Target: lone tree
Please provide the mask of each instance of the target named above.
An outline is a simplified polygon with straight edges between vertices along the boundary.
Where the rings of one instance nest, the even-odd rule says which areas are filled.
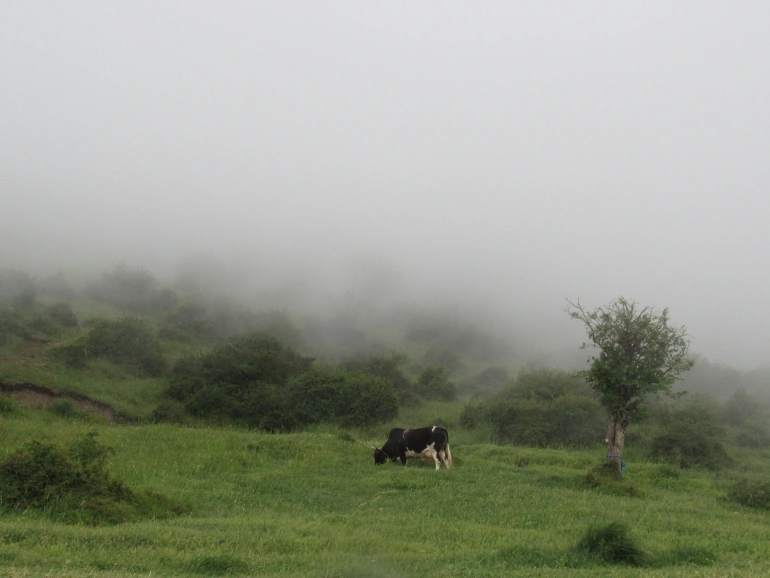
[[[642,307],[621,297],[606,305],[589,312],[578,302],[567,301],[566,313],[584,323],[590,343],[583,343],[582,348],[594,347],[601,350],[598,356],[591,356],[588,360],[590,368],[579,372],[597,393],[600,401],[609,413],[606,441],[608,461],[615,461],[621,469],[626,427],[649,395],[662,393],[672,395],[671,387],[678,378],[679,374],[692,368],[695,361],[688,358],[689,341],[685,328],[669,326],[668,308],[658,311],[651,307]]]

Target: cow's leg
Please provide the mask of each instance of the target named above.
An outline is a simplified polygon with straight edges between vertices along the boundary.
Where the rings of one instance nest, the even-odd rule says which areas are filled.
[[[434,461],[436,466],[436,470],[440,470],[440,461],[439,461],[437,452],[436,452],[434,448],[430,453],[430,457],[432,457]]]
[[[400,459],[403,466],[406,466],[407,464],[407,458],[405,453],[403,453],[400,455]]]

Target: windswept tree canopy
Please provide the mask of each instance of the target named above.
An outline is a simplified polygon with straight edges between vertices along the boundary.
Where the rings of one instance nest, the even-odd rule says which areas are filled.
[[[589,357],[590,368],[581,373],[597,393],[602,404],[612,412],[621,412],[628,417],[635,412],[648,394],[661,393],[671,393],[671,387],[682,372],[690,369],[695,362],[688,357],[689,342],[685,327],[670,326],[668,308],[659,311],[649,306],[641,307],[633,301],[620,297],[607,306],[588,311],[579,303],[568,302],[567,311],[571,317],[584,322],[590,343],[583,343],[583,348],[594,347],[600,350],[599,354]]]

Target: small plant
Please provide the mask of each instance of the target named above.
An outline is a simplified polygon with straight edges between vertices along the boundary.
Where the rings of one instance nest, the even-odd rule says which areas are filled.
[[[65,398],[58,398],[51,403],[50,411],[62,417],[74,417],[79,415],[80,413],[72,400]]]
[[[611,522],[607,524],[594,525],[588,528],[584,535],[577,545],[578,552],[606,563],[613,564],[625,564],[633,566],[647,566],[651,560],[649,555],[635,541],[630,534],[626,525],[619,522]]]
[[[727,500],[752,508],[766,510],[770,510],[770,482],[754,481],[750,481],[745,478],[736,482],[728,489]]]

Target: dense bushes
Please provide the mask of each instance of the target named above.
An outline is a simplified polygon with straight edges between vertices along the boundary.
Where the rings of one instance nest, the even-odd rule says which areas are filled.
[[[522,371],[512,385],[487,401],[477,404],[469,404],[464,410],[460,419],[461,425],[470,428],[489,428],[496,442],[540,446],[588,446],[602,439],[605,417],[604,412],[598,401],[588,394],[584,382],[565,372],[548,370]]]
[[[392,385],[384,378],[362,373],[354,373],[326,368],[310,370],[287,383],[289,403],[288,415],[296,424],[301,425],[322,422],[331,422],[346,426],[359,426],[386,421],[395,417],[398,410],[398,398]]]
[[[457,389],[455,384],[448,379],[446,369],[442,366],[429,367],[422,371],[417,380],[416,388],[418,395],[426,399],[444,401],[453,401],[457,396]]]
[[[380,422],[394,417],[398,408],[398,398],[392,384],[384,378],[368,373],[321,367],[311,368],[313,359],[301,355],[272,336],[262,333],[234,337],[206,354],[180,359],[170,373],[169,397],[179,402],[192,415],[240,421],[252,426],[272,431],[289,430],[296,427],[324,421],[349,426]],[[156,412],[158,418],[165,414],[176,415],[169,408]]]
[[[8,511],[20,511],[28,509],[43,510],[65,521],[93,524],[122,522],[147,517],[167,517],[181,512],[183,508],[156,494],[137,493],[110,473],[108,467],[108,458],[113,450],[96,442],[96,432],[91,432],[82,436],[67,446],[32,441],[0,462],[0,509]]]
[[[151,325],[141,318],[125,317],[118,320],[98,320],[88,332],[73,343],[52,349],[51,355],[62,360],[68,365],[75,368],[86,368],[90,359],[101,358],[116,364],[135,376],[159,376],[167,369],[167,362],[163,356],[162,347]]]
[[[725,467],[732,461],[727,454],[723,442],[726,437],[725,428],[718,422],[715,414],[707,408],[694,406],[670,411],[662,421],[662,427],[652,440],[649,455],[653,458],[676,464],[683,468],[697,467],[715,470]]]

